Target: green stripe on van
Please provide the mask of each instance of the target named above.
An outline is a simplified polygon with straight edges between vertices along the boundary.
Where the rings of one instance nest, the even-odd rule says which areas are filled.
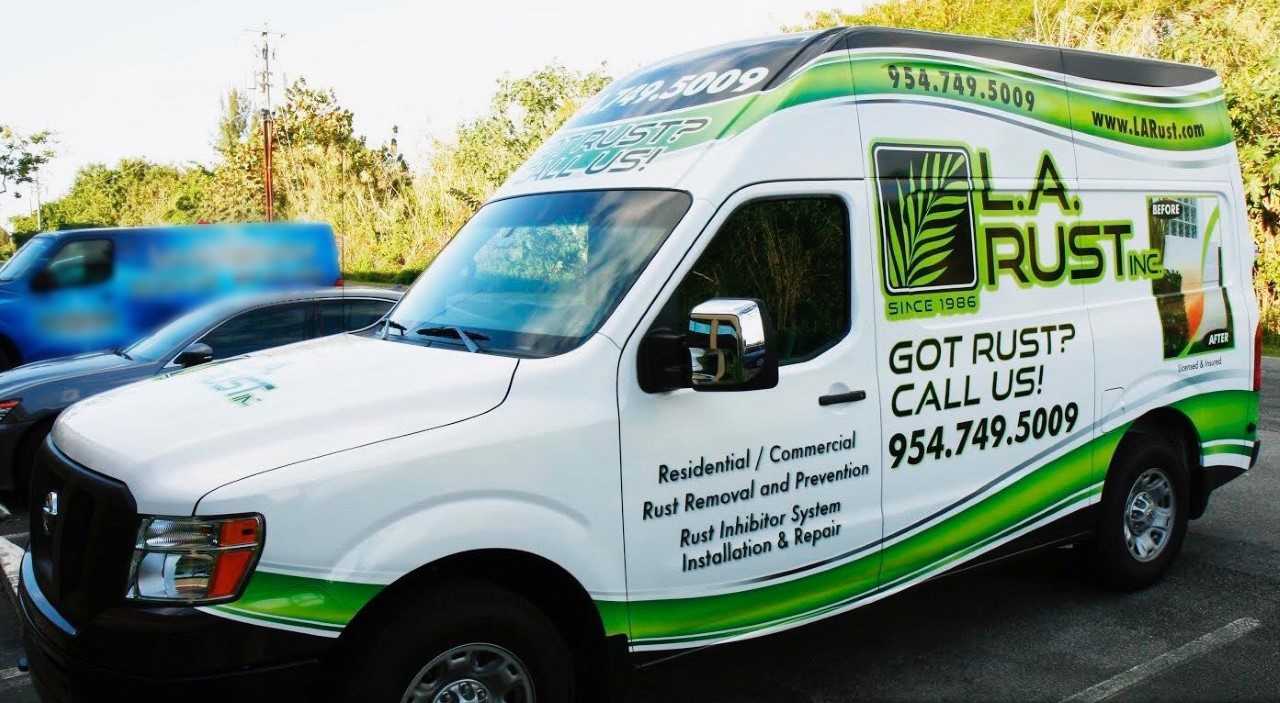
[[[926,578],[971,554],[1057,510],[1100,494],[1105,471],[1130,425],[1126,424],[1054,459],[1010,485],[951,516],[892,545],[848,563],[788,582],[731,594],[631,602],[632,642],[641,645],[687,644],[717,640],[810,619],[908,583]],[[1171,404],[1189,416],[1203,439],[1243,438],[1246,418],[1257,414],[1257,394],[1245,391],[1219,391],[1196,396]]]
[[[843,564],[790,581],[735,593],[674,599],[595,601],[607,635],[628,634],[637,645],[705,642],[791,624],[822,615],[911,582],[924,579],[1054,513],[1099,495],[1105,470],[1128,426],[1124,425],[1031,470],[1021,478],[936,523],[909,534],[894,544]],[[264,626],[283,625],[341,631],[385,586],[347,582],[256,571],[240,601],[208,610],[260,621]],[[1193,420],[1202,441],[1257,440],[1246,431],[1246,423],[1258,421],[1258,393],[1247,391],[1218,391],[1195,396],[1170,404]],[[1241,445],[1224,444],[1204,449],[1236,453],[1252,453]]]
[[[1170,406],[1184,413],[1191,420],[1197,431],[1201,443],[1221,440],[1238,440],[1257,441],[1256,427],[1259,419],[1259,392],[1237,390],[1233,391],[1219,391],[1195,396],[1174,403]],[[1256,428],[1251,434],[1248,430],[1249,426]]]
[[[303,627],[310,626],[326,629],[342,628],[350,622],[360,610],[383,589],[382,585],[345,582],[282,574],[259,570],[254,572],[243,596],[232,604],[213,607],[241,617],[262,619],[273,622],[283,622]]]
[[[1221,454],[1233,454],[1251,457],[1253,451],[1252,446],[1234,445],[1217,445],[1209,447],[1202,447],[1202,453],[1206,456]]]
[[[663,119],[708,118],[712,128],[689,132],[663,144],[669,153],[740,135],[771,115],[790,108],[834,98],[891,96],[970,106],[1000,112],[1015,120],[1041,123],[1132,146],[1179,152],[1215,148],[1233,143],[1221,87],[1186,96],[1122,92],[1060,82],[967,58],[958,59],[878,51],[875,55],[833,56],[816,61],[771,90],[662,114]],[[601,130],[624,130],[630,125],[655,121],[654,114],[605,126],[589,125],[563,132],[547,147],[553,152],[575,135]],[[910,89],[902,68],[926,69],[931,77],[929,87],[921,89],[917,78]],[[613,147],[600,147],[574,152],[574,162],[582,168]],[[1020,105],[1012,98],[1015,87],[1020,95],[1033,94],[1034,101],[1024,97]],[[900,78],[894,82],[889,67],[896,68]],[[945,88],[941,83],[944,70],[948,76]]]
[[[676,599],[633,601],[630,607],[632,638],[636,644],[659,644],[698,639],[716,639],[787,624],[845,606],[915,578],[925,578],[935,567],[946,565],[969,547],[988,541],[1073,496],[1089,497],[1098,491],[1093,464],[1100,458],[1108,462],[1125,428],[1121,428],[1050,461],[983,500],[900,541],[839,566],[787,582],[730,594]]]

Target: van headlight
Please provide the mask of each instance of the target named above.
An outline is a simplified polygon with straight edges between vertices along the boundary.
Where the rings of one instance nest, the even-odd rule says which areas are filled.
[[[132,600],[202,605],[236,600],[240,595],[262,549],[264,530],[263,517],[257,514],[214,518],[144,516],[139,530],[132,561],[126,597]]]

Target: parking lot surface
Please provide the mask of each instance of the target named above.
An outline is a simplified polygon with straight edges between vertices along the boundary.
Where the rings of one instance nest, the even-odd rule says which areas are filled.
[[[638,671],[628,688],[628,703],[659,701],[666,703],[850,703],[854,701],[1010,701],[1089,702],[1280,701],[1280,459],[1280,360],[1267,359],[1261,428],[1263,451],[1259,467],[1215,493],[1205,518],[1192,522],[1182,553],[1163,583],[1139,593],[1113,593],[1095,588],[1078,568],[1069,550],[1056,550],[944,578],[848,614],[787,633],[690,654]],[[0,599],[0,701],[36,701],[27,676],[15,670],[21,651],[15,615],[7,599]],[[24,525],[0,525],[0,533],[23,532]]]

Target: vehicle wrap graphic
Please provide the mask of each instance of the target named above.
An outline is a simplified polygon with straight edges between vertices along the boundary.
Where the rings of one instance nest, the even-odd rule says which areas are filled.
[[[742,93],[680,109],[605,122],[611,111],[593,113],[600,106],[589,105],[512,176],[512,183],[643,169],[659,157],[739,135],[778,111],[835,98],[920,100],[939,105],[974,108],[1023,122],[1038,124],[1128,146],[1174,152],[1194,152],[1230,145],[1233,140],[1225,114],[1224,94],[1217,79],[1183,89],[1121,90],[1081,79],[942,52],[862,50],[825,53],[768,90]],[[658,79],[646,73],[644,77],[651,84]]]
[[[1152,282],[1162,326],[1164,358],[1171,359],[1228,349],[1234,346],[1232,309],[1223,283],[1223,229],[1220,225],[1221,211],[1217,196],[1189,195],[1151,196],[1147,199],[1148,225],[1154,247],[1161,252],[1161,259],[1165,274]]]
[[[979,148],[974,158],[969,147],[933,144],[905,145],[878,142],[872,145],[872,172],[878,192],[877,219],[887,318],[891,320],[978,312],[982,290],[993,292],[1011,284],[1021,288],[1092,284],[1102,281],[1155,281],[1157,295],[1163,292],[1162,247],[1145,248],[1136,243],[1134,221],[1117,218],[1095,219],[1092,210],[1086,213],[1085,198],[1070,189],[1051,151],[1042,152],[1030,191],[1011,193],[991,188],[991,154]],[[977,162],[977,178],[970,181],[968,163]],[[1207,253],[1193,263],[1205,266]],[[1195,284],[1202,280],[1197,267]]]
[[[205,608],[207,612],[270,626],[274,625],[289,628],[296,628],[328,636],[335,636],[386,586],[378,584],[357,583],[278,573],[259,568],[253,574],[243,596],[233,603]]]
[[[865,548],[837,563],[817,564],[800,575],[786,574],[763,577],[735,592],[683,598],[620,600],[599,598],[595,600],[606,634],[627,634],[638,648],[667,649],[686,647],[783,629],[867,602],[953,568],[1043,524],[1099,501],[1107,467],[1131,420],[1088,441],[1091,427],[1059,442],[1042,460],[1012,470],[1009,476],[931,518]],[[383,584],[359,583],[272,572],[266,564],[254,573],[242,598],[234,603],[204,608],[205,612],[262,625],[336,637],[383,588]],[[1258,418],[1258,393],[1244,391],[1215,391],[1187,397],[1168,404],[1188,417],[1200,434],[1204,466],[1246,464],[1258,436],[1245,433],[1246,422]]]
[[[994,483],[984,492],[967,498],[938,516],[886,537],[880,551],[875,544],[839,563],[817,565],[804,575],[784,574],[761,578],[736,592],[684,598],[632,600],[629,611],[632,641],[639,647],[656,649],[679,648],[786,628],[861,604],[957,566],[1041,525],[1099,500],[1108,463],[1130,423],[1125,422],[1089,441],[1080,441],[1092,428],[1057,444],[1056,452],[1015,470],[1009,478]],[[1240,391],[1216,391],[1179,400],[1169,405],[1188,416],[1207,445],[1232,454],[1206,454],[1206,466],[1232,461],[1220,458],[1250,452],[1257,435],[1245,435],[1246,421],[1257,416],[1257,394]],[[622,603],[599,603],[602,609],[621,607]]]
[[[566,125],[569,129],[658,114],[717,102],[727,97],[759,92],[768,86],[772,78],[792,60],[798,50],[811,39],[806,34],[790,34],[763,40],[752,40],[676,58],[647,67],[607,86],[577,112]]]

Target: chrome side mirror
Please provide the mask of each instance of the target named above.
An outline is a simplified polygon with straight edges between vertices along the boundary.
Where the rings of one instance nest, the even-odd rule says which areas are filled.
[[[778,381],[778,366],[771,325],[763,303],[754,299],[716,298],[697,305],[691,310],[686,340],[692,363],[692,385],[695,390],[707,391],[728,390],[750,390],[775,387]]]

